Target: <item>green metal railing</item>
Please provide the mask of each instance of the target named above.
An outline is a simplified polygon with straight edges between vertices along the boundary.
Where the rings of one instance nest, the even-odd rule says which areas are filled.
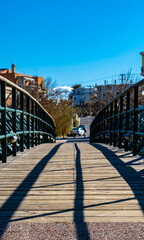
[[[93,121],[90,127],[90,142],[97,142],[104,143],[119,147],[120,148],[124,148],[126,152],[129,150],[133,152],[133,155],[139,154],[144,155],[144,79],[139,82],[135,84],[130,87],[125,91],[102,108],[96,116]]]
[[[4,164],[7,160],[7,156],[10,155],[16,156],[17,151],[23,152],[26,147],[28,149],[42,143],[54,142],[56,137],[55,132],[55,125],[54,121],[50,115],[42,106],[42,105],[27,92],[10,81],[5,78],[0,76],[0,136],[0,159]]]

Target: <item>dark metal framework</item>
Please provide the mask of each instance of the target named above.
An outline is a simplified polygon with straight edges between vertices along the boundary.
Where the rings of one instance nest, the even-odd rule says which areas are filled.
[[[90,128],[90,142],[97,142],[104,143],[119,147],[120,148],[124,148],[126,152],[129,150],[133,152],[133,155],[144,154],[144,95],[143,97],[144,91],[144,79],[130,87],[125,91],[106,105],[102,109],[96,116],[93,121]]]
[[[7,156],[10,155],[16,156],[17,151],[24,151],[24,149],[29,149],[29,148],[42,143],[54,142],[56,137],[55,132],[55,124],[52,118],[48,112],[43,108],[39,102],[35,99],[27,92],[21,88],[14,84],[8,80],[0,76],[0,159],[4,164],[7,160]],[[8,88],[11,96],[7,99],[7,94]],[[7,104],[8,101],[11,101],[11,103]]]

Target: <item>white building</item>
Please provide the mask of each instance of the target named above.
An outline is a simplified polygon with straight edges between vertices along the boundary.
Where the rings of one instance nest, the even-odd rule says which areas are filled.
[[[82,85],[77,85],[77,87],[73,88],[72,92],[69,95],[69,99],[71,102],[73,107],[75,107],[79,106],[83,107],[85,106],[87,102],[91,101],[92,99],[96,94],[96,88],[85,88],[80,86]]]
[[[96,100],[105,101],[110,101],[112,97],[113,98],[117,96],[129,86],[131,85],[129,84],[107,84],[103,85],[98,85],[92,88],[85,88],[80,86],[82,85],[76,85],[73,89],[71,93],[69,95],[69,99],[71,102],[73,107],[78,107],[76,106],[84,107],[88,102],[98,99]]]
[[[107,100],[109,102],[111,99],[116,97],[117,96],[127,88],[131,85],[129,84],[109,84],[105,85],[100,85],[96,86],[97,95],[97,99],[103,101]]]

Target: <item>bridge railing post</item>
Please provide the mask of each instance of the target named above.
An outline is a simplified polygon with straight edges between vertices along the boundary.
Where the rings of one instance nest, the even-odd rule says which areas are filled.
[[[104,131],[103,136],[103,141],[105,144],[105,138],[106,124],[106,120],[105,122],[106,114],[106,108],[104,108],[103,113],[103,133]]]
[[[1,105],[3,108],[2,112],[1,113],[1,123],[2,125],[1,134],[5,136],[4,137],[1,141],[2,147],[2,162],[5,163],[6,163],[7,159],[7,146],[6,131],[6,84],[5,82],[1,82]]]
[[[135,156],[137,153],[137,135],[135,135],[135,132],[137,132],[138,124],[138,114],[136,110],[136,109],[138,106],[138,88],[136,85],[134,88],[134,113],[133,128],[133,155]]]
[[[42,125],[42,111],[43,110],[39,109],[39,114],[41,119],[40,122],[40,131],[43,132]],[[40,143],[43,143],[43,134],[41,132],[40,137]]]
[[[42,111],[43,121],[43,132],[46,132],[44,131],[46,130],[45,127],[46,129],[45,122],[45,116],[44,111]],[[46,143],[46,134],[44,133],[43,136],[43,143]]]
[[[144,79],[130,86],[123,92],[116,97],[103,107],[98,113],[91,124],[90,129],[90,142],[96,141],[101,142],[109,143],[110,145],[117,146],[120,148],[124,147],[125,151],[129,150],[133,152],[133,155],[139,154],[142,155],[144,154],[144,123],[143,125],[144,106],[142,100],[143,91],[144,87]],[[104,134],[106,134],[105,137],[106,139],[103,138]]]
[[[102,130],[102,110],[99,115],[99,120],[100,118],[99,125],[99,134],[100,132],[99,137],[99,142],[102,142],[101,134]]]
[[[38,128],[38,119],[37,118],[38,114],[38,110],[37,112],[38,108],[37,103],[35,103],[35,117],[36,115],[35,120],[35,143],[36,147],[37,145],[38,140],[37,142],[38,138],[37,136],[39,135],[37,134]]]
[[[112,128],[113,122],[113,103],[111,103],[110,106],[110,145],[112,145],[113,137],[112,130],[113,126]]]
[[[117,133],[116,129],[117,131],[117,116],[116,115],[118,111],[117,108],[117,104],[118,104],[117,100],[115,100],[114,105],[114,135],[113,146],[116,147]]]
[[[122,129],[123,115],[122,116],[123,108],[123,96],[121,96],[120,99],[120,109],[119,124],[119,144],[118,145],[121,150],[122,147],[122,131],[121,133]]]
[[[126,119],[125,128],[125,132],[126,134],[128,130],[129,132],[129,117],[130,103],[130,93],[129,90],[126,94]],[[124,145],[125,151],[128,151],[128,141],[126,138],[125,141]]]
[[[44,132],[44,121],[43,123],[44,117],[44,113],[42,109],[41,110],[41,120],[42,118],[41,125],[41,131]],[[44,143],[44,134],[43,132],[42,139],[42,143]]]
[[[1,124],[0,135],[0,159],[4,164],[7,160],[7,156],[11,155],[16,156],[17,150],[23,152],[25,148],[29,149],[30,147],[34,147],[34,145],[40,144],[43,142],[48,142],[48,135],[51,140],[55,139],[55,125],[54,121],[51,116],[36,99],[35,99],[26,91],[2,76],[0,76],[0,109],[1,121],[0,126]]]
[[[17,129],[16,128],[16,110],[17,106],[16,97],[16,90],[13,86],[12,91],[12,107],[14,110],[14,112],[12,112],[12,128],[14,133],[16,134]],[[13,145],[13,156],[16,156],[17,151],[16,142],[14,142]]]
[[[106,119],[107,117],[106,124],[106,133],[109,134],[109,118],[108,120],[109,116],[109,105],[107,105],[106,110]],[[107,144],[109,141],[109,137],[107,135],[106,142]]]
[[[30,114],[29,116],[30,112],[30,100],[28,96],[26,98],[26,109],[28,114],[27,115],[27,131],[28,131],[26,139],[27,139],[27,143],[26,141],[27,145],[27,149],[31,148],[30,147],[30,132],[29,134],[30,128]]]
[[[31,139],[31,147],[34,147],[34,102],[35,101],[31,100],[31,115],[32,113],[31,120],[31,132],[32,130]]]
[[[39,117],[38,122],[38,144],[40,144],[40,130],[41,132],[40,123],[41,125],[40,116],[40,107],[38,105],[38,119]]]
[[[20,92],[20,111],[21,109],[20,116],[20,132],[21,130],[20,139],[20,151],[23,152],[24,150],[24,112],[23,114],[24,110],[24,93],[22,92]]]

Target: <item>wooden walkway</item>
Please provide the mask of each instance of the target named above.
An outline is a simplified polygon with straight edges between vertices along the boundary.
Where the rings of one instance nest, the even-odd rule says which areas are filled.
[[[50,222],[144,222],[144,161],[140,156],[134,157],[129,152],[125,152],[109,146],[96,144],[90,145],[87,141],[76,139],[69,141],[59,141],[55,144],[46,144],[35,147],[20,155],[0,169],[0,218],[1,222],[35,222],[39,223]]]

